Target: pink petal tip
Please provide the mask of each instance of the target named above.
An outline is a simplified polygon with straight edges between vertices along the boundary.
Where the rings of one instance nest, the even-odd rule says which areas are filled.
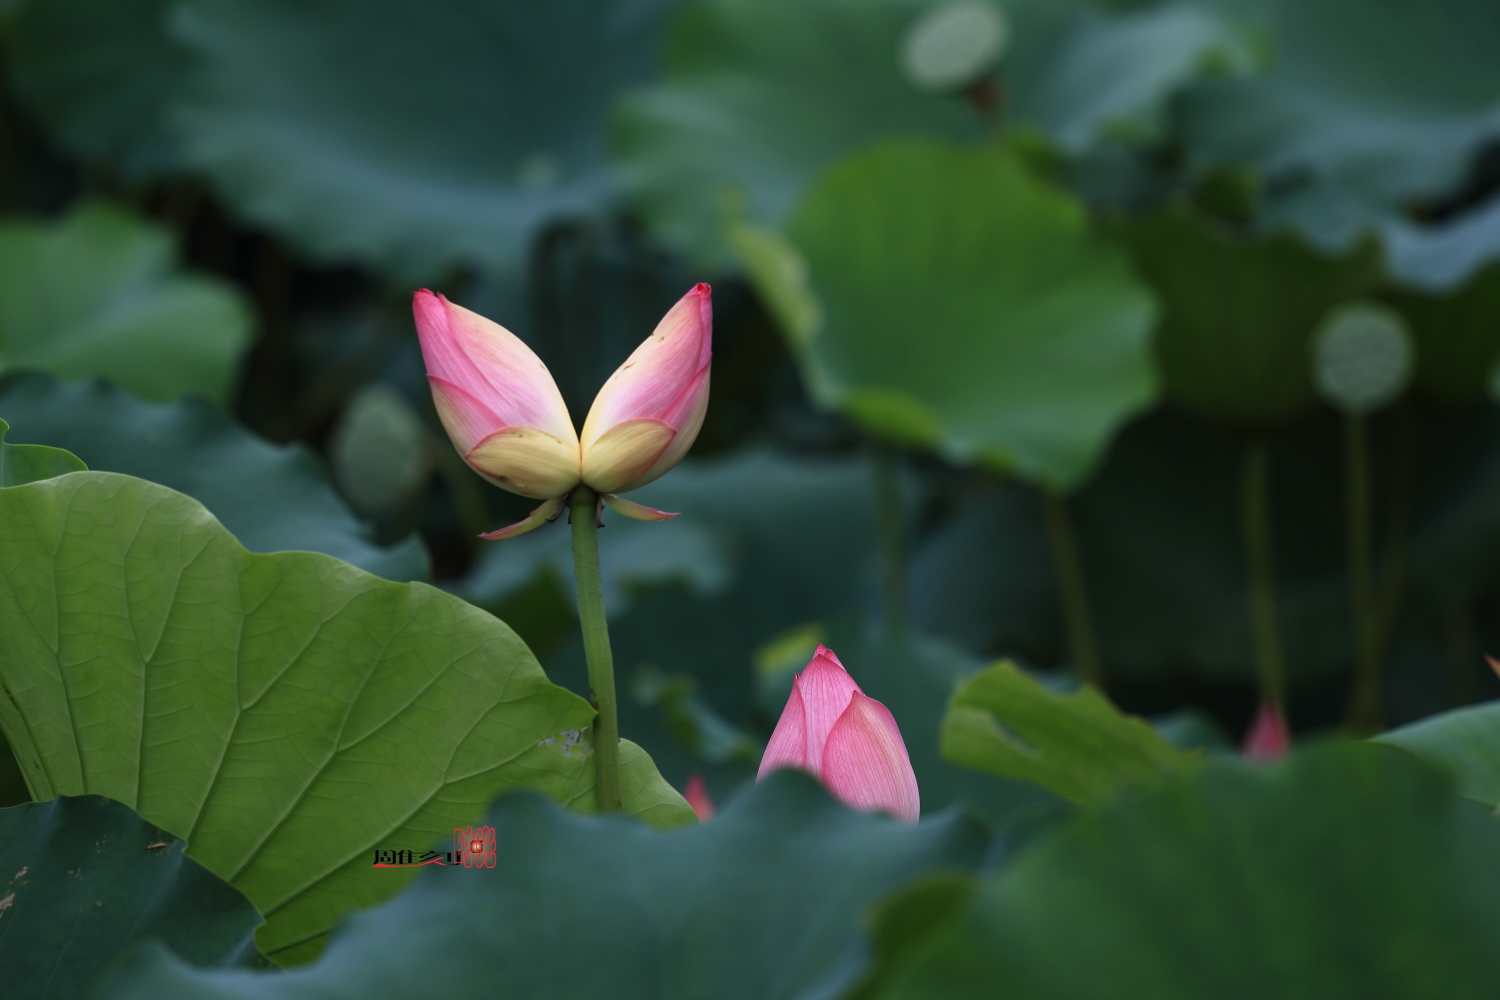
[[[701,775],[695,773],[689,777],[683,795],[686,800],[693,809],[700,822],[706,822],[714,817],[716,810],[705,783]]]
[[[1266,700],[1261,705],[1241,747],[1241,756],[1248,760],[1269,761],[1279,759],[1288,753],[1293,743],[1279,704]]]

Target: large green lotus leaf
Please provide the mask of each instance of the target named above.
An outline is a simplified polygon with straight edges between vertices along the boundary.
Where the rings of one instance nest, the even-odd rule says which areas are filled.
[[[85,161],[104,161],[116,164],[128,178],[169,171],[177,161],[176,148],[162,121],[162,109],[180,81],[185,64],[183,51],[167,37],[164,23],[170,0],[118,0],[104,5],[87,0],[36,0],[24,4],[14,26],[10,51],[16,91],[68,150]]]
[[[410,278],[431,278],[453,264],[507,269],[520,263],[539,228],[556,217],[600,210],[616,186],[605,148],[605,122],[617,91],[652,75],[667,0],[560,0],[543,4],[468,0],[438,4],[336,0],[196,0],[175,12],[174,33],[194,57],[171,118],[188,162],[209,174],[222,194],[245,216],[282,234],[320,260],[358,260]]]
[[[1208,79],[1183,95],[1181,128],[1189,150],[1202,163],[1253,164],[1264,176],[1268,195],[1265,221],[1272,226],[1290,219],[1324,248],[1348,248],[1375,221],[1417,199],[1438,197],[1461,182],[1481,142],[1500,131],[1500,83],[1493,71],[1493,53],[1500,44],[1500,9],[1485,0],[1398,0],[1372,5],[1353,0],[1215,0],[1212,7],[1262,33],[1272,53],[1269,70],[1260,77]]]
[[[256,938],[265,954],[284,964],[316,955],[329,928],[347,911],[386,899],[404,884],[399,874],[370,868],[372,848],[424,846],[476,818],[490,799],[508,789],[526,786],[589,808],[593,776],[586,730],[594,713],[584,700],[548,682],[532,654],[507,626],[482,611],[422,584],[394,584],[317,553],[250,554],[194,500],[160,486],[116,474],[89,472],[0,491],[0,575],[0,721],[37,800],[60,794],[103,794],[129,804],[150,821],[190,842],[190,856],[244,892],[268,920]],[[674,799],[641,754],[633,782],[653,816],[671,821],[660,808]]]
[[[252,937],[262,919],[244,895],[183,854],[183,842],[142,819],[124,804],[96,796],[61,796],[45,803],[27,803],[0,810],[0,973],[12,1000],[69,999],[86,996],[113,960],[142,940],[156,938],[194,965],[259,964]]]
[[[87,470],[87,466],[74,455],[61,448],[32,444],[15,444],[4,441],[10,427],[6,421],[0,419],[0,487],[16,486],[73,472]]]
[[[1443,776],[1404,753],[1376,745],[1358,744],[1312,750],[1270,769],[1238,764],[1217,765],[1127,795],[1033,845],[966,899],[950,885],[906,890],[911,913],[891,906],[874,935],[882,950],[874,982],[861,996],[889,998],[1154,998],[1158,1000],[1233,1000],[1275,996],[1289,1000],[1440,997],[1467,1000],[1495,996],[1500,984],[1500,827],[1485,810],[1455,795]]]
[[[1424,393],[1448,405],[1474,405],[1486,401],[1492,377],[1500,360],[1500,265],[1481,270],[1465,287],[1443,294],[1403,291],[1390,293],[1389,300],[1405,315],[1416,343],[1416,366],[1413,383]]]
[[[170,400],[191,392],[222,402],[229,393],[240,354],[247,342],[252,318],[236,291],[217,280],[177,273],[171,237],[163,230],[120,209],[87,202],[56,222],[0,221],[0,370],[39,369],[66,377],[107,376],[147,399]]]
[[[1251,242],[1217,232],[1181,208],[1173,208],[1138,222],[1122,225],[1116,230],[1133,249],[1139,269],[1159,294],[1162,311],[1154,345],[1166,397],[1200,415],[1241,424],[1266,424],[1285,419],[1312,402],[1311,344],[1317,324],[1331,308],[1370,289],[1380,279],[1379,254],[1372,243],[1343,258],[1326,258],[1289,233]]]
[[[894,135],[927,134],[977,138],[984,130],[980,119],[959,98],[924,94],[902,78],[898,57],[905,28],[929,5],[925,0],[699,0],[685,5],[674,21],[667,50],[667,80],[622,100],[616,140],[631,193],[658,237],[710,259],[723,259],[722,229],[728,208],[755,224],[779,226],[816,175],[840,157],[874,140]]]
[[[1399,747],[1453,774],[1460,793],[1493,808],[1500,805],[1500,703],[1492,702],[1455,710],[1395,729],[1376,737],[1376,741]]]
[[[417,534],[390,548],[377,547],[329,483],[316,458],[299,446],[275,446],[253,435],[217,408],[191,398],[171,404],[145,404],[116,386],[101,381],[66,383],[30,372],[0,381],[0,412],[31,440],[69,449],[100,471],[118,472],[155,482],[195,498],[253,552],[296,550],[324,552],[382,577],[402,581],[428,578],[428,553]]]
[[[807,776],[788,771],[757,785],[704,826],[663,834],[617,819],[574,817],[533,796],[514,796],[497,803],[487,817],[502,848],[495,871],[433,870],[408,892],[379,910],[354,916],[340,929],[323,960],[313,968],[269,975],[199,972],[163,951],[148,954],[104,993],[108,998],[376,998],[417,996],[537,998],[786,998],[834,995],[858,970],[862,913],[883,891],[933,865],[970,870],[980,861],[986,839],[978,826],[955,812],[914,826],[849,811],[828,799]]]
[[[1159,780],[1172,772],[1195,766],[1198,758],[1173,746],[1142,719],[1124,715],[1090,685],[1070,694],[1053,692],[1006,660],[965,680],[954,693],[941,728],[941,752],[949,762],[1004,778],[1032,782],[1074,802],[1090,806],[1109,800],[1124,787]]]
[[[806,280],[816,307],[800,322],[785,322],[811,391],[822,404],[843,409],[877,435],[938,450],[957,461],[979,461],[1066,490],[1092,470],[1120,423],[1150,402],[1156,389],[1147,346],[1155,310],[1150,293],[1132,274],[1123,254],[1094,236],[1079,202],[1036,178],[1002,147],[962,149],[924,141],[885,144],[845,160],[821,179],[797,209],[788,233],[806,265]],[[751,265],[760,284],[782,285],[796,271]]]

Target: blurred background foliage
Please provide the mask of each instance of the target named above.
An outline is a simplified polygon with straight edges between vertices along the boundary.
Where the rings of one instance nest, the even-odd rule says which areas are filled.
[[[0,10],[0,405],[12,442],[66,447],[94,469],[139,475],[196,497],[253,551],[325,551],[392,580],[427,579],[507,620],[561,683],[585,690],[565,531],[555,528],[494,545],[474,537],[523,515],[527,502],[484,486],[448,446],[430,402],[407,303],[422,283],[506,325],[537,348],[576,414],[681,292],[700,279],[716,286],[714,400],[690,461],[637,498],[684,515],[659,526],[609,521],[600,542],[628,737],[644,746],[677,788],[696,771],[720,797],[750,777],[791,678],[822,640],[899,719],[930,809],[962,797],[994,815],[1039,802],[1042,792],[957,769],[938,756],[939,718],[956,681],[1003,654],[1068,687],[1080,675],[1193,744],[1236,738],[1275,682],[1303,734],[1345,725],[1360,648],[1351,605],[1348,471],[1355,426],[1364,458],[1379,724],[1394,725],[1497,693],[1480,657],[1500,628],[1500,77],[1500,6],[1478,0],[549,0],[297,0],[8,0]],[[1385,306],[1412,349],[1388,403],[1358,414],[1321,387],[1313,346],[1323,324],[1351,302]],[[1272,634],[1250,609],[1270,584]]]

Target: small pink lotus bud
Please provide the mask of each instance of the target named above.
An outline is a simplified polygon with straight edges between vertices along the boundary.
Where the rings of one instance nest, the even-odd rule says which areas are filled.
[[[757,780],[784,766],[804,770],[819,778],[832,795],[853,808],[865,811],[884,811],[906,822],[916,822],[920,812],[919,790],[900,731],[890,712],[879,702],[864,695],[833,652],[819,645],[810,663],[794,680],[792,693],[764,753]]]
[[[1250,760],[1273,760],[1281,758],[1289,752],[1292,742],[1286,723],[1279,705],[1268,700],[1262,702],[1242,745],[1241,753],[1244,758]]]
[[[456,449],[477,473],[506,490],[536,499],[550,499],[568,493],[582,478],[578,437],[562,397],[545,365],[521,340],[499,325],[425,289],[414,294],[413,309],[426,368],[438,413]]]
[[[705,782],[701,775],[695,773],[689,777],[683,794],[684,798],[693,809],[700,822],[706,822],[714,817],[716,810],[713,802],[707,790]]]
[[[643,486],[669,471],[686,454],[700,430],[708,402],[712,331],[711,287],[700,282],[668,312],[651,335],[607,381],[594,400],[581,434],[583,482],[603,495],[624,492]]]

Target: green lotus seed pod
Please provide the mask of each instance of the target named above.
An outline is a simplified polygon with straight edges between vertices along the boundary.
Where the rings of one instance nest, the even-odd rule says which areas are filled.
[[[903,73],[913,85],[924,91],[941,92],[956,90],[971,84],[996,65],[1009,42],[1010,26],[1002,11],[982,0],[954,0],[928,10],[912,24],[905,35],[900,60]]]
[[[1412,341],[1403,316],[1388,307],[1368,302],[1353,302],[1338,307],[1325,319],[1314,338],[1314,376],[1319,393],[1331,405],[1347,413],[1364,414],[1378,409],[1397,399],[1406,388],[1412,374],[1414,355]]]
[[[380,518],[392,515],[412,500],[425,484],[430,470],[427,434],[415,409],[397,390],[380,382],[361,388],[346,407],[332,435],[329,449],[336,483],[355,511],[363,517]]]

